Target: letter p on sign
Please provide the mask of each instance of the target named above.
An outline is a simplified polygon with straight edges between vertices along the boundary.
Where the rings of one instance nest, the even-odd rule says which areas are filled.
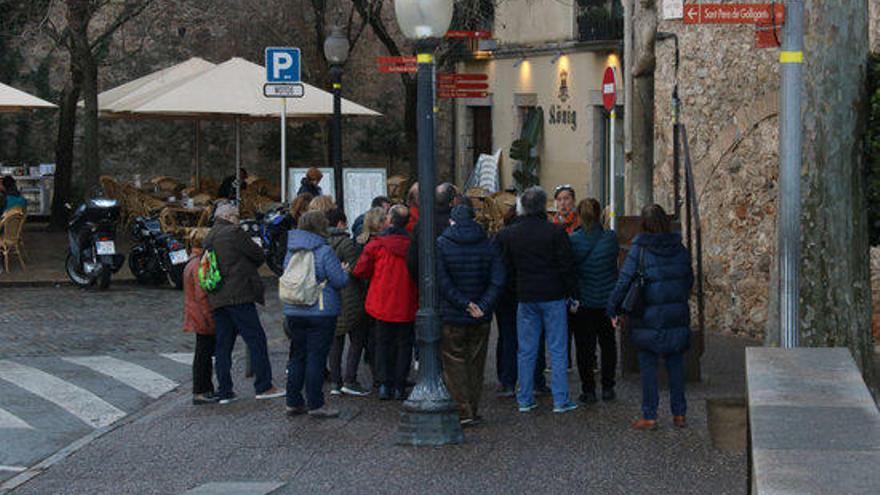
[[[265,60],[267,72],[267,83],[294,82],[300,82],[300,49],[289,47],[271,47],[265,49]]]

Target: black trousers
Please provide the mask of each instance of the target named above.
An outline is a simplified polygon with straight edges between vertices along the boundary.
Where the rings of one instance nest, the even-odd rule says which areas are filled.
[[[581,308],[575,315],[569,315],[570,327],[573,331],[576,345],[576,356],[583,393],[594,393],[596,388],[593,374],[596,358],[596,347],[598,342],[601,354],[601,382],[603,389],[612,389],[615,385],[615,375],[617,360],[617,349],[614,328],[604,309],[598,308]]]
[[[330,351],[329,362],[331,374],[331,383],[340,387],[346,384],[354,384],[357,380],[357,373],[362,354],[364,355],[369,327],[366,318],[353,327],[348,334],[344,335],[336,335]],[[346,335],[349,343],[343,366],[343,353],[345,346]]]
[[[213,374],[212,363],[212,358],[214,354],[216,345],[216,337],[213,335],[208,335],[196,334],[196,343],[192,366],[193,382],[193,394],[197,394],[214,393],[214,388],[212,378]]]
[[[405,390],[411,362],[414,337],[414,326],[413,322],[405,323],[393,323],[376,320],[376,337],[374,369],[376,373],[376,380],[381,384],[400,390]]]

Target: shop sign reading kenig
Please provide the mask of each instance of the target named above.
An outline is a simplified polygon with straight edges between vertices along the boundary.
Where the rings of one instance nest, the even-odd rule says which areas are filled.
[[[572,109],[570,105],[565,105],[570,98],[568,84],[568,72],[564,69],[559,72],[560,84],[558,92],[558,97],[562,104],[554,104],[550,106],[548,114],[548,125],[563,127],[568,127],[572,131],[577,131],[577,112]]]

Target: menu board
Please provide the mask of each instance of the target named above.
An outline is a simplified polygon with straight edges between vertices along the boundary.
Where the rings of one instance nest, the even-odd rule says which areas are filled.
[[[346,215],[350,226],[354,220],[369,209],[373,198],[387,195],[387,170],[383,168],[345,168],[343,172],[343,189]]]
[[[287,185],[288,193],[287,197],[289,202],[292,202],[300,188],[302,179],[306,176],[308,168],[288,168],[288,183]],[[322,190],[322,194],[326,195],[335,196],[335,185],[334,172],[332,168],[319,168],[323,175],[322,179],[319,184]]]

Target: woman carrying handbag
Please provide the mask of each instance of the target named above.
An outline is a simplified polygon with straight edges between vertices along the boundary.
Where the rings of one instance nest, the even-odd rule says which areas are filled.
[[[655,204],[643,208],[641,216],[641,232],[632,242],[632,247],[625,260],[614,290],[609,298],[607,312],[619,328],[619,316],[626,316],[629,320],[632,342],[637,347],[643,392],[642,418],[632,425],[637,430],[652,430],[657,428],[657,411],[659,402],[657,367],[659,358],[664,357],[669,378],[670,404],[675,426],[686,427],[686,412],[684,356],[690,345],[690,313],[688,304],[693,280],[691,256],[682,244],[680,234],[672,232],[670,218],[660,206]]]

